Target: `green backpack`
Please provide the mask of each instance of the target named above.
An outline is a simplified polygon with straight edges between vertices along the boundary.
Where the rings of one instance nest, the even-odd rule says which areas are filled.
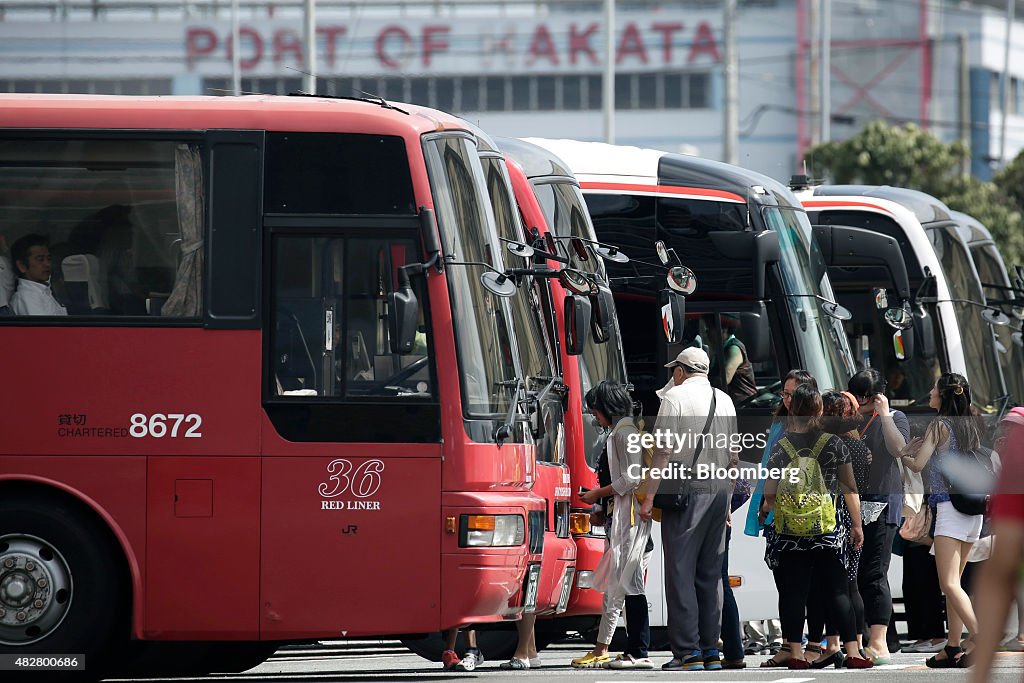
[[[779,445],[791,458],[786,468],[799,470],[798,481],[794,484],[788,476],[784,477],[778,487],[776,495],[774,525],[776,533],[802,537],[823,535],[835,531],[837,518],[835,502],[825,483],[818,457],[833,435],[825,433],[821,435],[813,448],[798,449],[785,437],[779,441]]]

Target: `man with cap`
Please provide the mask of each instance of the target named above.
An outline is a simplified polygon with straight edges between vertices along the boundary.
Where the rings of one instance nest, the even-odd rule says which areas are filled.
[[[723,596],[722,567],[732,481],[726,478],[708,476],[707,465],[726,469],[733,460],[730,448],[736,428],[736,410],[729,395],[711,386],[708,377],[710,358],[702,348],[688,347],[664,367],[672,370],[673,386],[663,393],[655,431],[658,440],[651,468],[663,470],[670,462],[681,470],[686,494],[683,509],[662,511],[662,539],[664,551],[668,632],[673,658],[661,667],[666,670],[715,670],[723,668],[717,644],[720,636]],[[678,490],[678,482],[650,478],[649,487],[668,493]],[[640,516],[649,520],[653,506],[653,496],[648,495],[641,506]]]

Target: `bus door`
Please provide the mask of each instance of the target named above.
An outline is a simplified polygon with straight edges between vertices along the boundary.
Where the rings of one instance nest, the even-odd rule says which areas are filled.
[[[436,631],[440,602],[440,554],[441,428],[426,279],[412,278],[419,319],[413,345],[396,353],[390,334],[389,296],[399,285],[399,268],[423,260],[404,145],[399,138],[312,135],[309,141],[290,133],[287,140],[271,140],[267,178],[284,184],[266,191],[264,221],[266,323],[264,329],[264,409],[261,554],[261,636],[275,638],[393,633],[397,623],[408,632]],[[345,158],[369,179],[338,178],[339,188],[355,182],[347,192],[325,187],[321,195],[281,177],[304,166],[292,156],[329,154],[333,170],[344,169]],[[388,207],[402,207],[402,215],[381,216]],[[305,210],[316,216],[282,213]]]

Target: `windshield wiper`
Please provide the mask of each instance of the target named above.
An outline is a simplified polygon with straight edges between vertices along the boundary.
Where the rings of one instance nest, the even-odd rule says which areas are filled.
[[[512,399],[504,423],[496,426],[492,435],[499,448],[508,439],[512,437],[515,427],[515,415],[518,410],[519,402],[519,397],[523,390],[523,380],[517,377],[515,380],[498,382],[499,385],[505,387],[514,387]]]
[[[828,316],[841,321],[851,320],[853,314],[847,309],[837,302],[831,300],[819,294],[785,294],[785,298],[813,298],[822,302],[822,309]]]

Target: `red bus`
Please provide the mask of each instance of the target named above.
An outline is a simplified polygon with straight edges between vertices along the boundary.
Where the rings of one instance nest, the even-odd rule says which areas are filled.
[[[420,634],[471,623],[502,622],[530,609],[538,588],[546,501],[534,494],[535,458],[507,294],[496,297],[492,268],[504,270],[475,134],[455,117],[407,104],[307,97],[154,98],[4,95],[0,97],[0,230],[22,277],[1,322],[7,365],[0,448],[0,654],[83,654],[91,677],[107,672],[108,654],[118,653],[119,673],[145,674],[124,664],[126,640],[145,641],[150,670],[159,673],[181,658],[181,643],[199,643],[204,654],[191,670],[225,670],[233,657],[252,667],[277,642],[385,634]]]
[[[627,258],[599,245],[577,180],[559,158],[544,148],[522,140],[501,138],[498,144],[513,161],[511,175],[516,195],[528,225],[553,238],[562,259],[568,261],[568,267],[586,273],[598,286],[598,293],[593,297],[592,334],[587,335],[582,353],[574,358],[563,352],[562,357],[566,383],[570,388],[566,418],[566,449],[571,477],[573,504],[570,526],[576,545],[576,577],[566,610],[560,619],[538,622],[538,643],[549,642],[564,636],[567,631],[587,632],[597,627],[603,594],[593,589],[593,572],[605,549],[604,528],[591,527],[589,519],[590,507],[578,499],[579,487],[596,488],[597,480],[594,469],[603,446],[604,435],[585,410],[583,396],[601,380],[612,380],[630,388],[626,372],[617,315],[603,262],[604,258]],[[569,293],[558,283],[554,283],[555,309],[560,315],[559,322],[564,326],[564,302]],[[571,249],[567,244],[575,237]]]

